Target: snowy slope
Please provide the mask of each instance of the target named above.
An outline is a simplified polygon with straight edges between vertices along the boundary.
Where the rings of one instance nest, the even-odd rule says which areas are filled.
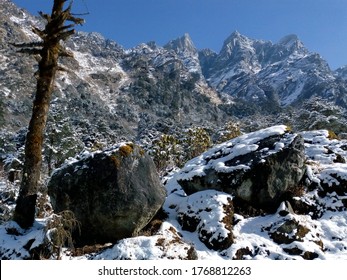
[[[76,131],[82,132],[83,137],[96,134],[100,142],[107,143],[125,139],[134,140],[146,129],[150,129],[158,123],[175,121],[179,126],[187,126],[193,123],[204,123],[208,126],[213,126],[224,113],[215,106],[221,102],[217,93],[209,87],[201,73],[197,52],[187,34],[185,41],[189,49],[176,53],[178,49],[160,47],[151,42],[126,50],[115,42],[104,38],[101,34],[78,32],[64,44],[74,55],[73,59],[61,58],[61,64],[66,71],[60,72],[56,79],[56,87],[51,109],[52,118],[64,119]],[[43,26],[42,19],[33,16],[6,0],[0,3],[0,30],[5,36],[1,42],[0,58],[1,64],[0,90],[4,111],[5,126],[7,130],[15,131],[27,126],[27,122],[31,112],[32,96],[35,90],[35,81],[34,74],[37,64],[36,58],[23,54],[18,54],[11,42],[30,42],[39,38],[30,31],[33,25]],[[145,123],[147,127],[140,127]]]
[[[69,131],[57,143],[66,155],[69,148],[60,146],[65,138],[70,144],[75,141],[81,146],[72,152],[78,153],[84,147],[92,149],[113,145],[120,140],[151,140],[160,133],[172,133],[195,125],[204,126],[213,131],[233,119],[235,111],[229,109],[231,105],[245,115],[257,112],[258,116],[249,118],[251,122],[262,122],[262,128],[272,122],[261,118],[262,113],[277,112],[288,106],[297,106],[315,96],[321,97],[320,102],[328,101],[343,106],[347,105],[347,88],[345,68],[332,72],[326,62],[317,54],[309,52],[295,35],[286,36],[277,43],[261,40],[253,40],[235,31],[225,42],[221,52],[217,54],[209,50],[198,51],[187,34],[161,47],[152,42],[126,50],[117,44],[96,33],[77,33],[65,46],[74,53],[74,59],[60,61],[68,71],[57,76],[56,88],[52,102],[49,129],[56,132]],[[249,217],[234,213],[231,220],[226,209],[230,210],[231,195],[211,190],[187,196],[177,182],[184,169],[184,176],[192,176],[193,172],[202,174],[206,163],[199,157],[188,163],[181,171],[177,170],[163,179],[168,195],[163,209],[168,215],[157,232],[143,232],[142,236],[121,240],[116,244],[107,244],[86,250],[77,256],[65,248],[62,258],[67,259],[227,259],[346,259],[347,245],[346,185],[347,179],[347,141],[334,139],[326,129],[301,133],[305,140],[307,163],[306,193],[296,201],[303,209],[295,214],[283,203],[275,214]],[[0,119],[5,118],[0,137],[0,155],[1,159],[20,155],[24,142],[25,129],[31,112],[32,97],[35,90],[35,80],[33,73],[37,64],[36,60],[16,52],[10,42],[25,42],[38,39],[30,30],[32,25],[42,25],[41,20],[14,6],[11,1],[3,0],[0,4],[0,67]],[[0,253],[2,258],[18,259],[29,258],[29,250],[45,241],[45,226],[48,218],[36,220],[34,227],[25,231],[9,221],[0,225]],[[7,220],[14,207],[18,186],[0,178],[1,221]],[[255,149],[254,135],[259,139],[282,132],[284,126],[277,126],[256,133],[250,138],[244,135],[233,141],[239,141],[239,154]],[[335,108],[328,106],[327,113],[321,116],[327,121],[324,128],[331,129]],[[307,109],[308,117],[303,119],[313,125],[317,120],[316,114],[319,109]],[[223,250],[213,250],[205,244],[218,242],[219,238],[225,241]],[[186,218],[196,221],[194,230],[184,223]],[[216,168],[225,169],[222,161],[215,162]],[[221,144],[217,149],[228,149],[227,144]],[[58,146],[51,145],[54,152],[59,151]],[[298,233],[290,229],[300,229]],[[274,122],[278,122],[276,113]]]
[[[229,215],[225,207],[234,198],[230,195],[213,190],[203,191],[187,196],[176,181],[183,174],[176,171],[164,178],[165,184],[168,194],[163,210],[169,214],[155,234],[149,234],[144,231],[142,236],[121,240],[116,244],[106,244],[104,249],[100,248],[92,253],[81,254],[74,257],[68,249],[63,250],[63,259],[211,259],[215,260],[224,259],[347,259],[347,190],[343,188],[343,193],[329,192],[322,194],[325,182],[329,182],[332,169],[342,184],[347,181],[347,165],[336,162],[337,155],[341,156],[340,161],[347,159],[347,141],[331,139],[327,131],[321,130],[301,133],[305,140],[308,169],[308,180],[317,184],[314,189],[310,183],[305,193],[296,199],[311,205],[313,210],[306,214],[294,213],[286,203],[282,203],[276,213],[259,216],[247,217],[234,213],[232,223],[232,228],[228,227],[225,219]],[[12,222],[3,223],[0,228],[0,251],[3,258],[20,259],[28,257],[28,252],[22,247],[32,240],[26,248],[33,248],[43,241],[43,233],[44,219],[38,219],[32,229],[25,232]],[[275,135],[281,132],[284,126],[277,126],[246,135],[234,140],[246,150],[254,144],[252,140],[265,138],[269,135]],[[231,234],[233,238],[232,244],[221,250],[209,249],[202,240],[207,236],[211,240],[218,238],[223,238]],[[195,231],[191,231],[182,224],[182,216],[187,214],[197,219],[198,223]],[[199,162],[193,160],[186,165],[191,166]],[[229,146],[227,142],[220,145],[220,149]],[[2,182],[2,190],[7,188]]]

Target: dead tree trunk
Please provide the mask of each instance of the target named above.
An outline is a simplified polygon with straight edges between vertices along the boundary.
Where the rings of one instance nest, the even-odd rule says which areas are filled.
[[[39,13],[47,22],[44,31],[33,27],[33,31],[42,38],[42,42],[18,45],[22,52],[33,54],[39,54],[41,58],[39,62],[36,93],[33,105],[32,116],[30,121],[25,144],[25,155],[22,182],[21,180],[20,192],[16,204],[14,219],[22,228],[27,228],[33,225],[35,217],[36,202],[39,186],[42,161],[42,152],[45,128],[56,74],[59,69],[58,60],[60,56],[72,56],[61,46],[60,42],[66,39],[74,33],[74,29],[71,29],[74,25],[83,23],[83,20],[75,18],[71,15],[71,5],[64,11],[64,4],[67,0],[54,0],[53,8],[51,15]],[[65,26],[65,21],[71,21],[73,24]]]

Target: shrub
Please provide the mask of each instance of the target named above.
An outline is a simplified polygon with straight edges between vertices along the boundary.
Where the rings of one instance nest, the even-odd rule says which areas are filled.
[[[209,134],[205,128],[199,127],[194,127],[192,128],[187,130],[186,133],[185,137],[183,141],[184,150],[186,151],[185,158],[187,160],[189,160],[200,155],[213,145]]]
[[[182,155],[182,151],[181,147],[180,142],[177,138],[172,135],[162,134],[159,138],[153,141],[153,145],[150,151],[150,155],[152,156],[158,171],[162,172],[171,167],[179,166],[181,161]]]
[[[56,258],[60,259],[61,252],[62,246],[66,245],[71,248],[73,248],[72,232],[80,228],[80,223],[77,221],[73,212],[69,210],[65,210],[57,214],[52,214],[47,220],[45,231],[45,235],[47,238],[48,245],[51,247],[53,254],[56,254]]]

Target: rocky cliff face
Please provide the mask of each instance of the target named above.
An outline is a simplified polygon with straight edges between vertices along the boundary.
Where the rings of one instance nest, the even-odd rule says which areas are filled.
[[[346,84],[334,75],[328,65],[319,54],[309,52],[296,35],[287,35],[277,43],[267,41],[250,39],[235,31],[225,42],[219,54],[204,50],[199,53],[203,71],[210,85],[218,91],[226,93],[235,99],[254,103],[263,107],[262,109],[273,111],[278,107],[299,106],[304,101],[316,95],[346,107]],[[270,104],[270,108],[264,108]]]
[[[347,159],[347,140],[338,140],[333,131],[318,129],[323,127],[340,133],[346,131],[346,68],[333,72],[318,54],[311,53],[295,35],[286,36],[277,43],[251,39],[235,31],[225,42],[220,54],[209,50],[198,51],[187,34],[161,47],[152,42],[127,50],[96,33],[78,33],[65,44],[74,55],[74,59],[62,59],[61,64],[67,71],[59,73],[51,105],[44,156],[49,169],[57,167],[67,158],[86,148],[93,151],[110,146],[121,139],[150,142],[162,133],[176,135],[193,126],[202,126],[211,131],[238,117],[244,131],[254,131],[216,146],[187,163],[179,172],[170,174],[164,179],[167,193],[163,209],[168,216],[153,227],[153,236],[123,239],[108,250],[84,257],[94,259],[282,259],[333,259],[346,257]],[[38,40],[30,30],[31,25],[42,25],[41,21],[15,6],[8,0],[2,0],[0,7],[0,168],[5,162],[16,173],[22,163],[9,160],[20,153],[25,140],[25,132],[30,115],[35,86],[34,74],[37,63],[35,58],[18,53],[11,43]],[[149,199],[147,185],[142,185],[152,173],[146,171],[149,165],[148,156],[144,157],[141,148],[134,154],[126,144],[110,154],[98,152],[92,153],[86,159],[57,169],[50,185],[69,187],[81,176],[88,181],[83,183],[87,194],[83,200],[79,192],[72,200],[80,200],[83,209],[98,209],[102,215],[87,224],[98,224],[114,205],[107,206],[110,201],[115,201],[114,188],[95,194],[95,185],[104,190],[110,179],[121,189],[140,183],[142,205]],[[32,257],[35,246],[45,243],[43,223],[35,223],[34,228],[26,232],[11,222],[0,226],[0,255],[2,259],[24,259]],[[203,129],[201,134],[186,133],[189,144],[179,147],[177,139],[171,135],[166,137],[166,145],[157,145],[160,153],[176,149],[178,159],[182,149],[190,150],[194,142],[211,145],[209,136]],[[16,186],[0,178],[1,218],[9,217],[15,203]],[[121,236],[109,236],[99,242],[127,237],[142,228],[157,208],[140,212],[152,213],[144,221]],[[266,127],[279,122],[294,125],[294,130],[317,129],[313,131],[293,132],[285,125],[275,126],[254,132],[258,127]],[[57,199],[51,192],[53,204],[61,199],[63,210],[69,202],[63,190]],[[123,179],[129,177],[127,182],[113,178],[120,168]],[[159,208],[164,197],[162,191],[153,191],[160,196],[156,204]],[[129,193],[125,190],[123,200],[127,201]],[[157,177],[153,185],[161,186]],[[90,212],[82,210],[81,216]],[[141,173],[145,179],[139,182]],[[73,185],[79,190],[80,183]],[[231,135],[240,135],[238,130]]]
[[[153,42],[140,45],[128,50],[96,33],[80,33],[73,36],[66,44],[74,55],[74,59],[62,59],[61,64],[67,71],[60,73],[56,80],[56,88],[52,102],[47,132],[51,134],[51,139],[57,138],[56,132],[67,131],[65,138],[70,137],[79,138],[78,146],[108,146],[120,140],[128,140],[140,142],[144,139],[151,140],[161,133],[174,134],[192,126],[203,126],[214,132],[227,122],[239,119],[245,126],[248,131],[279,123],[288,123],[295,128],[304,126],[297,124],[305,113],[301,112],[304,103],[318,97],[322,101],[341,108],[346,107],[347,84],[343,69],[333,72],[325,61],[317,54],[310,52],[295,35],[288,35],[275,44],[269,41],[249,39],[236,31],[226,39],[220,52],[216,53],[208,49],[198,50],[188,34],[171,41],[163,47],[158,46]],[[34,76],[37,63],[35,58],[18,53],[11,43],[16,42],[30,42],[38,39],[31,31],[32,24],[42,26],[42,21],[15,6],[11,1],[7,0],[0,3],[0,74],[0,126],[7,138],[23,139],[31,112],[32,101],[36,84]],[[342,131],[345,123],[343,113],[338,115],[340,120],[338,132]],[[335,109],[328,116],[319,116],[315,119],[322,119],[334,115]],[[321,128],[331,129],[329,122]],[[10,151],[5,147],[1,153]],[[9,131],[15,135],[8,136]]]
[[[187,34],[180,43],[171,42],[165,48],[156,46],[155,43],[142,44],[129,50],[125,50],[115,42],[106,39],[99,34],[93,33],[78,33],[65,44],[74,53],[74,59],[62,59],[61,64],[68,71],[60,73],[56,80],[57,85],[52,102],[52,117],[68,118],[71,126],[80,128],[87,134],[102,134],[104,138],[119,138],[136,139],[141,133],[141,123],[145,120],[148,128],[160,122],[174,121],[178,125],[184,126],[192,123],[207,124],[215,124],[224,114],[216,107],[220,101],[217,93],[207,85],[199,68],[198,54]],[[32,96],[35,90],[35,82],[34,75],[36,64],[36,59],[17,53],[11,42],[29,42],[37,39],[30,30],[32,25],[42,25],[40,20],[19,9],[9,1],[2,1],[1,6],[1,55],[1,92],[4,111],[4,127],[15,130],[25,127],[29,116]]]
[[[202,74],[202,70],[200,64],[198,51],[188,33],[181,37],[171,41],[163,47],[165,48],[165,49],[174,51],[183,61],[184,65],[189,69],[189,72],[197,74],[199,78],[203,78]]]

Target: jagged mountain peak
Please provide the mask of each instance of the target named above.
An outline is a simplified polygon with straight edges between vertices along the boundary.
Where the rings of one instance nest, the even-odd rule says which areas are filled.
[[[225,41],[222,49],[219,54],[200,52],[200,59],[202,70],[211,86],[220,92],[226,93],[235,98],[256,104],[266,104],[266,108],[275,108],[279,106],[284,106],[299,104],[315,95],[320,96],[328,100],[335,100],[340,104],[346,104],[345,91],[347,85],[342,83],[343,75],[337,72],[333,73],[326,62],[320,55],[310,52],[299,39],[297,35],[291,34],[284,37],[275,44],[270,41],[251,39],[235,30]],[[342,78],[338,81],[335,77]]]
[[[169,51],[173,51],[178,55],[189,72],[194,73],[192,72],[199,74],[200,77],[202,77],[202,72],[199,60],[199,55],[198,51],[193,42],[189,34],[185,33],[184,35],[176,39],[172,40],[164,46],[164,50],[165,49]]]
[[[214,80],[213,86],[216,86],[216,80],[218,84],[227,77],[230,77],[236,74],[243,73],[255,73],[259,71],[260,67],[259,62],[257,58],[257,54],[256,45],[258,42],[258,40],[254,40],[247,37],[241,34],[237,31],[234,31],[224,42],[223,46],[219,54],[215,58],[214,64],[209,72],[214,76],[211,80]],[[213,79],[215,77],[218,79]]]
[[[231,50],[236,47],[240,47],[245,46],[252,44],[252,39],[249,38],[243,35],[237,31],[235,31],[224,41],[221,53],[224,50]]]
[[[283,47],[285,50],[285,55],[289,56],[294,53],[308,54],[308,51],[304,45],[297,35],[293,34],[287,35],[280,39],[278,43],[274,45],[271,41],[252,39],[244,35],[237,31],[234,31],[224,42],[221,50],[219,55],[225,57],[223,58],[237,55],[240,56],[240,53],[248,53],[253,55],[257,53],[261,52],[266,48],[281,48],[283,53]]]
[[[108,46],[113,45],[120,49],[123,49],[124,51],[124,48],[116,42],[112,40],[106,38],[101,34],[97,32],[88,32],[78,31],[78,33],[77,31],[73,37],[73,40],[77,40],[79,42],[83,41],[88,43],[90,44],[99,45],[103,45]]]
[[[241,34],[239,31],[235,30],[236,31],[233,31],[229,37],[224,41],[224,45],[226,43],[228,43],[233,40],[236,39],[248,39],[248,37],[245,37],[247,36]]]
[[[338,78],[340,78],[346,81],[347,81],[347,65],[345,66],[340,67],[334,71],[334,76]]]
[[[97,32],[87,32],[79,31],[78,34],[80,37],[89,38],[96,41],[104,41],[106,40],[104,36],[101,34]]]
[[[298,51],[298,50],[302,51],[307,52],[307,51],[304,45],[297,35],[293,34],[290,34],[286,36],[279,40],[278,45],[279,45],[283,46],[292,51]]]
[[[197,52],[197,50],[189,34],[187,33],[184,34],[184,35],[176,39],[172,40],[163,47],[166,49],[173,50],[177,53],[187,53],[196,54]]]

